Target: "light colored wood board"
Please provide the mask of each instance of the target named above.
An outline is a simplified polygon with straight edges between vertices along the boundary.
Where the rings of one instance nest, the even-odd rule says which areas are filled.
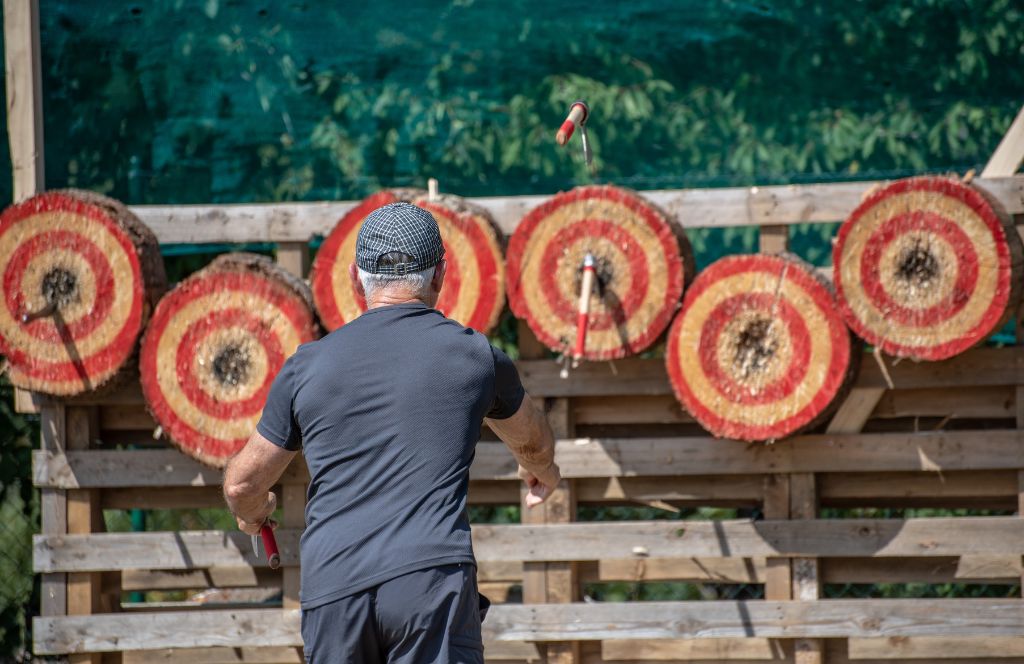
[[[856,433],[862,430],[886,390],[880,387],[854,387],[847,396],[828,424],[827,433]]]
[[[645,558],[634,560],[607,560],[579,564],[581,581],[585,583],[604,581],[664,581],[669,580],[700,583],[708,582],[757,584],[765,582],[767,565],[764,557],[749,558],[689,558],[677,559]]]
[[[584,363],[564,379],[560,377],[560,365],[552,359],[523,359],[516,363],[525,387],[533,397],[673,396],[662,358],[627,358],[622,360]],[[986,386],[1013,386],[1024,383],[1024,346],[997,348],[975,348],[949,360],[917,363],[906,361],[889,367],[896,389],[941,388],[956,388]],[[132,382],[112,392],[101,395],[85,394],[60,402],[78,405],[140,405],[144,403],[138,382]],[[887,386],[875,362],[866,357],[854,386],[883,388]],[[42,404],[54,402],[41,396]],[[1022,196],[1024,196],[1024,176],[1020,176],[1022,183]]]
[[[40,492],[40,529],[42,535],[60,535],[67,532],[67,491],[50,488],[42,488]],[[65,424],[66,426],[65,407],[61,404],[49,403],[41,410],[40,417],[41,454],[49,453],[62,454],[66,446]],[[62,574],[43,574],[40,581],[41,587],[40,615],[47,616],[65,615],[67,611],[67,576]]]
[[[516,505],[520,498],[519,482],[515,480],[471,480],[469,485],[468,500],[470,505]]]
[[[125,591],[251,587],[269,587],[281,585],[281,573],[261,566],[253,567],[210,568],[194,570],[125,570],[121,572],[121,582],[118,589]]]
[[[1023,106],[1000,141],[996,149],[989,159],[981,173],[981,177],[986,178],[1006,177],[1012,175],[1018,171],[1024,158],[1024,106]]]
[[[935,389],[926,388],[888,391],[881,398],[872,414],[873,418],[886,419],[912,417],[936,417],[956,419],[1011,419],[1015,417],[1014,405],[1016,388],[1012,386],[980,386],[965,390]]]
[[[1024,520],[1013,517],[964,517],[960,518],[815,520],[802,522],[725,520],[715,521],[588,522],[571,524],[478,526],[473,527],[474,550],[479,561],[569,562],[591,560],[635,560],[639,558],[752,558],[768,556],[845,557],[944,557],[966,555],[1018,555],[1024,548]],[[76,572],[139,569],[187,569],[252,565],[254,560],[248,537],[239,532],[207,531],[183,531],[179,532],[105,533],[86,535],[36,535],[33,540],[34,566],[36,572]],[[298,530],[281,528],[277,531],[283,566],[298,564]]]
[[[1006,637],[1019,637],[1024,631],[1024,604],[1018,600],[951,599],[947,600],[831,600],[826,602],[724,601],[610,603],[578,603],[558,605],[498,605],[492,607],[484,624],[485,641],[634,640],[692,638],[773,638]],[[300,646],[298,610],[255,609],[249,610],[177,612],[35,618],[33,622],[34,652],[39,655],[120,650],[156,650],[179,647],[211,647]]]
[[[525,386],[531,394],[557,396],[672,395],[662,359],[630,358],[613,362],[594,362],[584,364],[564,379],[559,376],[560,366],[552,360],[521,361],[517,364]],[[896,389],[945,388],[1024,384],[1024,346],[997,348],[976,348],[949,360],[917,363],[906,361],[888,367]],[[877,364],[865,357],[854,387],[869,388],[886,388],[887,384]]]
[[[615,439],[581,439],[558,442],[556,456],[565,478],[607,478],[612,477],[762,474],[768,472],[826,472],[995,470],[1024,467],[1024,430],[993,430],[981,432],[967,431],[876,434],[847,434],[799,436],[773,445],[754,445],[705,437]],[[129,483],[133,486],[218,486],[222,479],[219,471],[201,465],[172,449],[150,450],[95,450],[58,454],[36,451],[33,455],[33,480],[36,486],[61,489],[118,487]],[[502,443],[479,443],[470,477],[475,480],[516,480],[516,464]],[[298,483],[309,480],[304,464],[299,456],[282,479],[282,483]]]
[[[160,650],[169,648],[218,647],[250,647],[263,646],[292,647],[302,645],[299,629],[299,610],[267,609],[222,611],[181,611],[160,613],[116,614],[60,618],[36,618],[33,622],[34,651],[36,655],[53,655],[77,652],[95,652],[125,650]]]
[[[641,396],[591,397],[581,397],[573,399],[575,419],[577,425],[629,424],[639,423],[672,424],[694,422],[693,418],[685,412],[677,399],[673,395]]]
[[[791,500],[791,475],[776,474],[763,476],[763,511],[766,518],[774,520],[782,520],[790,518]],[[787,600],[792,599],[792,571],[789,559],[774,557],[768,557],[766,561],[765,574],[765,598],[769,600]]]
[[[969,636],[953,637],[927,637],[857,638],[850,639],[848,643],[848,652],[851,660],[868,659],[913,659],[992,658],[1024,657],[1024,635],[1001,637],[973,637]]]
[[[485,622],[485,635],[495,639],[548,641],[572,639],[576,640],[757,637],[778,638],[818,638],[920,636],[1019,636],[1024,630],[1024,603],[1017,600],[953,599],[949,600],[833,600],[818,602],[777,601],[707,601],[685,602],[583,603],[565,605],[507,605],[496,607]]]
[[[607,661],[628,661],[651,660],[657,661],[708,660],[754,660],[783,661],[792,655],[792,649],[788,644],[774,639],[760,638],[723,638],[721,639],[670,639],[641,641],[631,640],[606,640],[601,643],[601,657]]]
[[[78,488],[160,487],[222,486],[222,471],[205,466],[173,449],[150,449],[146,450],[94,450],[70,453],[66,455],[37,451],[33,453],[33,480],[36,486],[73,489]],[[280,480],[282,484],[308,482],[308,472],[301,456],[297,456]]]
[[[306,503],[306,485],[288,484],[282,487],[282,519],[281,523],[282,527],[301,530],[305,528],[305,520],[304,511]],[[282,572],[283,605],[285,609],[298,608],[300,603],[301,574],[297,567],[285,567]]]
[[[757,475],[712,475],[714,476],[588,478],[575,480],[578,501],[587,503],[614,502],[629,502],[648,505],[655,501],[664,501],[706,505],[726,503],[736,505],[752,506],[761,502],[762,478]]]
[[[222,648],[172,648],[148,651],[128,651],[123,653],[122,664],[170,664],[184,662],[191,664],[300,664],[304,661],[300,649],[296,647],[242,647]]]
[[[44,149],[39,14],[38,0],[4,0],[3,7],[8,140],[12,167],[14,202],[20,202],[45,189]]]
[[[839,221],[845,218],[860,202],[863,195],[878,182],[853,182],[803,185],[676,190],[643,191],[641,195],[673,216],[685,227],[718,227]],[[131,210],[153,229],[162,243],[285,242],[305,242],[315,235],[326,235],[357,202],[330,202],[223,205],[132,206]],[[488,210],[504,234],[511,234],[525,213],[551,197],[543,195],[504,197],[475,197],[468,200]],[[975,180],[983,185],[1014,215],[1024,211],[1024,177]]]

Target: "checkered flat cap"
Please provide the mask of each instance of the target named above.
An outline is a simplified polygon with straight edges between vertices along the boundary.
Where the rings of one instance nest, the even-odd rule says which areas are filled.
[[[356,263],[359,268],[369,273],[402,275],[427,269],[436,265],[443,259],[445,251],[436,220],[427,210],[406,202],[397,202],[380,207],[367,216],[358,233],[356,244]],[[381,257],[398,253],[411,257],[406,262],[397,262],[393,260],[381,261]]]

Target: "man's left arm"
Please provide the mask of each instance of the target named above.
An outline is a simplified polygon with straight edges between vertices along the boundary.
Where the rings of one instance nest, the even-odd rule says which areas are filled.
[[[252,435],[247,443],[238,454],[231,458],[225,470],[223,487],[225,499],[230,510],[236,518],[240,529],[249,534],[258,534],[262,525],[276,508],[276,495],[269,490],[276,484],[298,451],[286,449],[269,441],[257,431]]]

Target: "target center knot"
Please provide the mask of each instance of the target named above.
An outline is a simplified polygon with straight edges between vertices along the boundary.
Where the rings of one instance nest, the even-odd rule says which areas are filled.
[[[40,288],[43,297],[47,303],[56,307],[64,307],[78,300],[78,284],[76,275],[67,269],[59,267],[55,267],[47,271],[42,280]]]
[[[743,379],[748,379],[752,376],[764,372],[774,357],[778,349],[779,342],[772,330],[772,322],[770,318],[757,317],[747,322],[736,337],[735,341],[733,361],[734,367]]]
[[[212,365],[212,371],[214,376],[222,385],[234,387],[242,383],[247,379],[250,368],[250,357],[246,349],[239,345],[232,344],[224,347],[215,355]]]
[[[918,239],[914,245],[903,249],[898,256],[896,267],[896,278],[911,288],[918,289],[926,289],[930,288],[938,276],[939,264],[933,253]]]

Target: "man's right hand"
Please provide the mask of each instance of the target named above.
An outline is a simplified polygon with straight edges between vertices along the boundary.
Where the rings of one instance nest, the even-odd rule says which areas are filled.
[[[521,466],[519,468],[519,476],[527,486],[529,490],[525,498],[525,504],[529,509],[544,502],[557,486],[561,480],[560,470],[557,464],[553,463],[544,470],[537,472],[532,472]]]

